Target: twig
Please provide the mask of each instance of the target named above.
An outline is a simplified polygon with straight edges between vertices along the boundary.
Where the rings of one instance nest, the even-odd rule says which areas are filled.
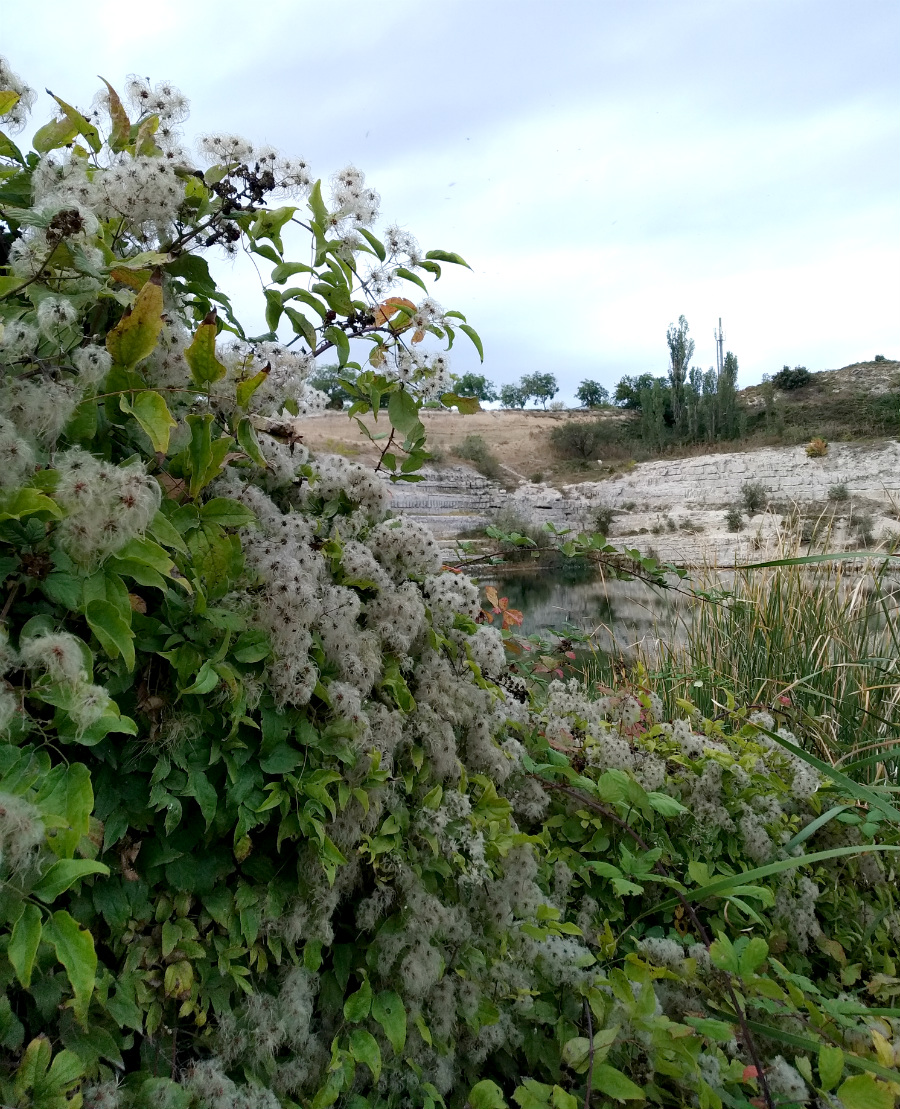
[[[0,612],[0,621],[5,620],[14,601],[21,584],[21,581],[16,581],[10,590],[3,608]]]
[[[587,1025],[589,1045],[589,1064],[588,1068],[584,1109],[590,1109],[590,1102],[592,1094],[592,1076],[595,1050],[594,1045],[590,1006],[587,998],[584,998],[583,1003]]]
[[[742,1007],[738,1000],[731,973],[722,971],[727,990],[742,1033],[745,1046],[756,1070],[757,1076],[767,1109],[775,1109],[775,1104],[764,1071],[762,1061]],[[529,775],[544,786],[564,794],[588,808],[606,817],[623,829],[643,851],[650,851],[649,845],[615,812],[576,788],[545,779],[536,774]],[[673,891],[694,925],[701,940],[708,951],[712,942],[692,904],[674,885]],[[653,869],[664,877],[671,878],[669,871],[661,862],[657,862]]]

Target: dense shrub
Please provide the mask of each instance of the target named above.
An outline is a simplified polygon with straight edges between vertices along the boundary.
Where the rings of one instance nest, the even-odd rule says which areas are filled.
[[[743,528],[745,523],[742,509],[738,506],[732,506],[726,512],[725,517],[726,525],[729,531],[736,532],[740,532]]]
[[[810,457],[823,457],[827,455],[828,449],[828,442],[822,436],[817,436],[812,438],[806,446],[806,454]]]
[[[769,490],[760,482],[744,482],[740,488],[743,505],[749,515],[754,515],[767,506]]]
[[[813,376],[806,367],[800,366],[790,367],[785,365],[782,370],[773,375],[772,381],[776,388],[785,391],[791,391],[800,388],[809,383]]]
[[[618,441],[619,431],[617,426],[603,420],[579,420],[568,420],[553,427],[550,432],[550,441],[555,451],[563,458],[595,459],[605,447]]]
[[[453,447],[453,452],[456,456],[472,463],[482,475],[494,480],[500,479],[502,473],[500,463],[482,436],[477,434],[469,434],[458,444]]]
[[[445,250],[423,253],[406,231],[371,231],[379,200],[356,169],[341,170],[324,191],[305,165],[227,134],[204,138],[205,173],[178,146],[185,101],[175,89],[131,79],[127,108],[110,88],[87,115],[62,102],[26,156],[6,137],[0,150],[0,220],[10,259],[0,276],[0,565],[3,575],[0,706],[0,1102],[21,1109],[303,1109],[461,1106],[575,1109],[591,1089],[606,1099],[700,1106],[808,1101],[812,1090],[833,1091],[846,1104],[884,1105],[898,924],[893,884],[870,841],[897,816],[887,796],[870,789],[864,807],[828,763],[813,763],[770,715],[730,706],[705,721],[682,699],[682,719],[664,720],[658,698],[640,685],[606,692],[550,680],[557,662],[533,643],[513,640],[517,673],[470,577],[445,571],[429,531],[389,511],[389,482],[414,479],[426,457],[419,407],[435,398],[458,407],[443,354],[422,353],[426,337],[452,338],[460,315],[386,294],[398,280],[463,261]],[[326,403],[309,384],[315,356],[327,352],[358,373],[348,385],[355,413],[377,412],[388,396],[378,469],[305,451],[293,417]],[[239,245],[274,265],[265,292],[269,338],[248,340],[202,254]],[[561,553],[615,560],[622,572],[665,581],[651,560],[562,532]],[[2,63],[0,109],[16,124],[34,97]],[[285,235],[305,225],[301,262],[285,261]],[[273,337],[283,322],[298,336],[290,349]],[[370,352],[367,369],[348,359],[361,346]]]

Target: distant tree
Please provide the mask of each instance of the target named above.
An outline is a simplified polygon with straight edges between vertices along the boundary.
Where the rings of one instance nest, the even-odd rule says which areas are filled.
[[[684,387],[695,346],[694,341],[688,338],[689,325],[683,315],[679,317],[678,324],[670,324],[667,333],[667,342],[669,349],[670,364],[668,373],[671,392],[671,403],[676,426],[681,428],[684,400]]]
[[[808,383],[811,379],[812,375],[805,366],[796,366],[792,368],[785,364],[782,370],[776,373],[771,380],[777,389],[784,391],[789,391],[800,388]]]
[[[521,381],[521,387],[528,396],[542,402],[544,408],[546,408],[547,402],[553,399],[558,391],[558,384],[554,375],[549,373],[534,373],[523,377]]]
[[[619,430],[615,422],[597,419],[588,421],[578,420],[568,420],[553,427],[550,433],[550,440],[555,451],[563,458],[594,459],[609,445],[618,441]]]
[[[737,393],[738,359],[731,351],[726,353],[722,370],[718,377],[718,399],[719,435],[725,439],[735,439],[741,434],[741,412],[738,402]]]
[[[471,396],[485,402],[491,402],[500,399],[494,384],[487,380],[485,376],[470,372],[458,377],[454,384],[454,391],[461,396]]]
[[[641,438],[650,449],[661,450],[666,443],[666,414],[669,391],[660,379],[654,379],[650,388],[642,389],[640,396],[641,420]]]
[[[340,368],[336,363],[317,367],[309,382],[312,387],[323,392],[329,397],[328,408],[340,410],[352,399],[341,381],[354,381],[357,372],[346,366]]]
[[[612,403],[618,406],[629,409],[639,409],[641,405],[640,398],[642,391],[652,388],[654,380],[652,373],[646,373],[633,377],[623,376],[616,385]]]
[[[530,398],[530,394],[526,393],[520,384],[505,384],[501,386],[499,397],[501,405],[505,408],[524,408]]]
[[[608,390],[595,381],[589,380],[583,380],[575,394],[577,399],[581,402],[582,406],[590,408],[606,406],[611,402]]]

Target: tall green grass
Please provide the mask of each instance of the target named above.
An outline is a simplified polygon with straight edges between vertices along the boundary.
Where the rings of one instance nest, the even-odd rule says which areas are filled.
[[[651,687],[663,698],[668,714],[677,712],[677,699],[690,699],[704,716],[714,717],[724,711],[723,698],[729,690],[740,704],[765,708],[792,731],[805,748],[833,766],[859,765],[859,779],[873,781],[885,774],[895,779],[900,757],[900,583],[887,577],[884,564],[875,573],[844,569],[843,563],[819,563],[815,567],[800,565],[741,569],[694,580],[694,589],[703,596],[681,612],[679,635],[657,639],[655,651],[643,645],[641,658],[650,675]]]

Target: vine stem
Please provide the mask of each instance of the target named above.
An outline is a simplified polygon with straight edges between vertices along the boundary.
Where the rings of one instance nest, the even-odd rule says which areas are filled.
[[[14,601],[22,582],[16,581],[10,590],[3,608],[0,612],[0,622],[5,620]]]
[[[594,1044],[591,1011],[588,999],[584,997],[583,1004],[587,1025],[589,1045],[589,1063],[587,1077],[584,1109],[590,1109],[590,1104],[592,1093],[592,1079],[595,1049]]]
[[[722,971],[729,996],[740,1027],[745,1046],[757,1073],[757,1077],[767,1109],[776,1109],[755,1040],[749,1027],[746,1016],[737,996],[731,972]],[[542,786],[563,794],[612,821],[624,830],[643,851],[650,851],[649,846],[637,832],[615,812],[576,788],[545,779],[535,774],[531,774]],[[703,944],[709,950],[712,941],[692,904],[676,887],[672,886],[673,891],[694,925]],[[653,866],[655,871],[667,878],[673,877],[660,861]]]

